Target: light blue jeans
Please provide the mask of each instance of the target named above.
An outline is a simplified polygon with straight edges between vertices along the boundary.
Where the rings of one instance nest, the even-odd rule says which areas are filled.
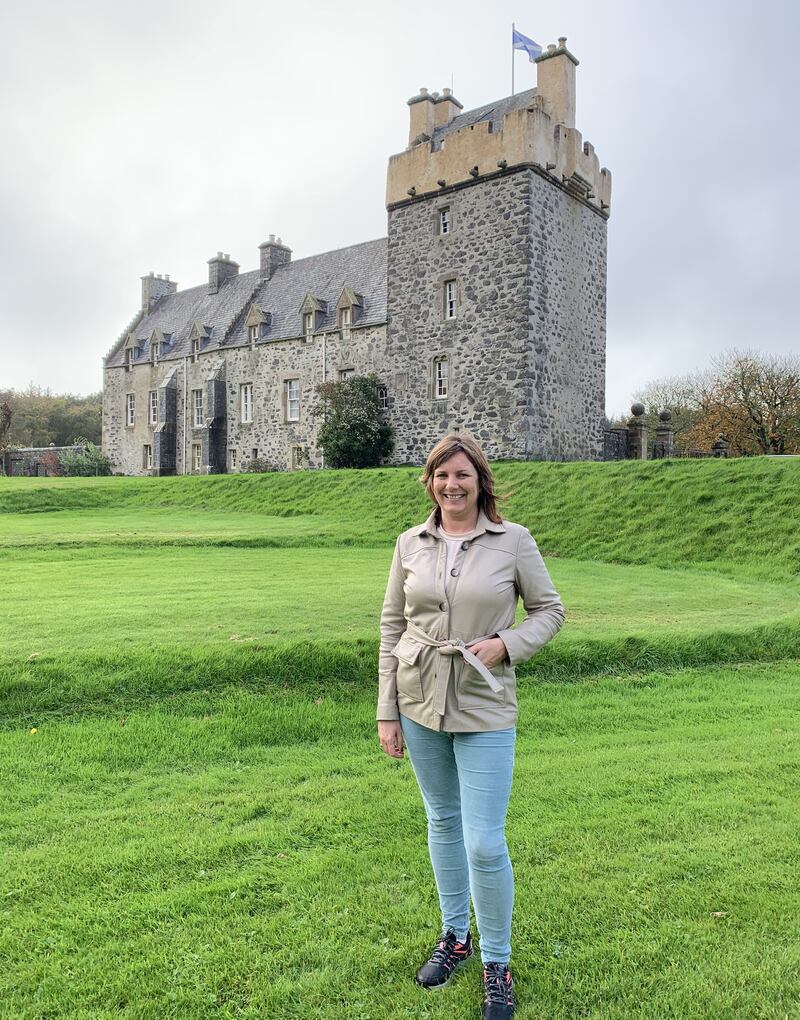
[[[511,954],[510,935],[514,892],[513,874],[505,837],[505,823],[512,781],[516,729],[512,728],[489,732],[449,732],[431,730],[401,715],[404,740],[423,799],[428,821],[428,840],[430,856],[437,885],[444,927],[452,927],[462,941],[469,928],[471,893],[480,940],[482,962],[509,963]]]

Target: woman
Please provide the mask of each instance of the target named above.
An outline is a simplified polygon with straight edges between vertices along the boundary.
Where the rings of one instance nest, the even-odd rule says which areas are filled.
[[[403,533],[397,541],[382,612],[379,677],[378,730],[381,747],[391,757],[402,758],[407,745],[427,813],[429,849],[442,911],[442,933],[429,960],[417,971],[416,980],[424,988],[442,987],[473,951],[469,922],[470,894],[474,905],[484,968],[484,1020],[505,1020],[514,1014],[513,983],[509,969],[513,878],[505,837],[505,819],[511,787],[517,710],[514,666],[529,659],[558,632],[565,612],[528,529],[503,520],[498,512],[490,467],[477,442],[463,435],[449,435],[430,451],[421,480],[435,506],[426,522]],[[526,615],[521,624],[514,626],[518,596],[522,598]]]

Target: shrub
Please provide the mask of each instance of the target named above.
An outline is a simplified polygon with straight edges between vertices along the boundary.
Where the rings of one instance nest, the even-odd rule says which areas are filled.
[[[95,444],[81,436],[74,440],[73,445],[82,447],[79,451],[61,453],[60,459],[64,474],[68,476],[80,476],[111,475],[111,464],[109,460]]]
[[[385,422],[378,396],[378,379],[374,376],[362,376],[336,382],[320,384],[315,390],[319,399],[311,411],[312,416],[324,419],[318,434],[318,442],[323,451],[327,466],[335,468],[361,468],[377,466],[389,455],[394,447],[391,427]]]

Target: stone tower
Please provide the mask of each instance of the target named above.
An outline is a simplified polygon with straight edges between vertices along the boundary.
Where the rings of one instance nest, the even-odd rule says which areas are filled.
[[[466,429],[480,441],[489,456],[519,459],[595,459],[602,455],[605,378],[606,239],[612,178],[575,127],[575,59],[561,38],[537,59],[537,87],[467,113],[447,88],[440,94],[423,90],[411,99],[409,144],[405,151],[390,158],[387,181],[388,237],[387,362],[404,368],[395,375],[393,416],[396,431],[403,434],[404,459],[420,462],[434,441],[451,429]]]

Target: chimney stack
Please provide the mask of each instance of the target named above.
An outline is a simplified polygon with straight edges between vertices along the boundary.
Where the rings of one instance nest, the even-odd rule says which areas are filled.
[[[276,238],[274,234],[270,234],[268,240],[259,245],[260,257],[261,280],[270,280],[277,267],[290,263],[292,253],[290,248],[282,242],[280,237]]]
[[[141,278],[142,288],[142,310],[146,315],[159,299],[169,294],[176,292],[178,284],[174,281],[170,281],[169,275],[157,276],[152,272]]]
[[[208,294],[216,294],[226,281],[238,275],[239,269],[239,264],[231,260],[230,255],[219,251],[214,258],[208,260],[209,271]]]
[[[423,87],[417,95],[408,100],[410,111],[409,147],[431,138],[435,124],[435,116],[434,111],[438,94],[429,94],[428,89]]]
[[[453,96],[450,88],[444,88],[442,94],[435,100],[434,113],[434,127],[447,126],[458,114],[463,109],[463,105]]]
[[[575,69],[579,62],[566,48],[566,37],[559,37],[558,46],[550,44],[536,60],[537,70],[537,95],[543,98],[546,113],[550,115],[555,123],[574,129],[576,113],[576,80]]]

